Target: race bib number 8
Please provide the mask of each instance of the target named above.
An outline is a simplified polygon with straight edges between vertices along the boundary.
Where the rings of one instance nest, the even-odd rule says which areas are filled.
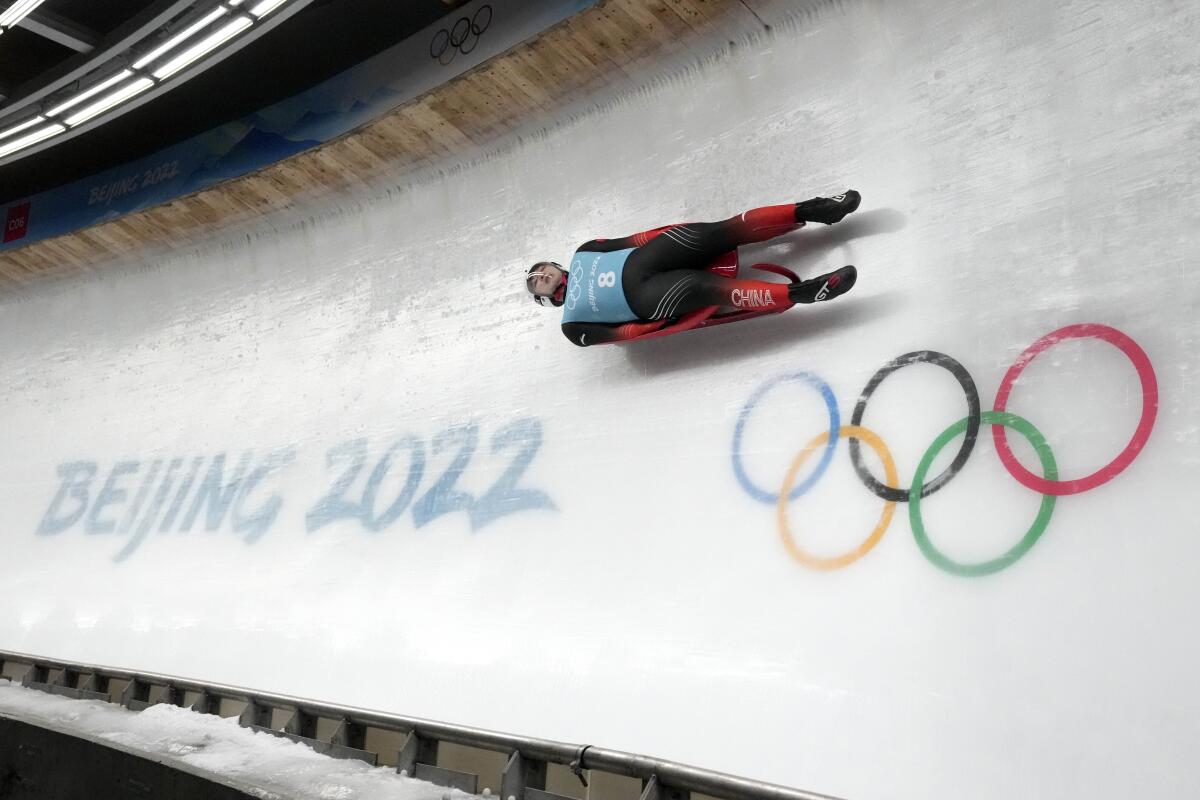
[[[616,280],[616,275],[614,271],[608,271],[597,276],[597,285],[602,288],[610,288],[615,286]]]

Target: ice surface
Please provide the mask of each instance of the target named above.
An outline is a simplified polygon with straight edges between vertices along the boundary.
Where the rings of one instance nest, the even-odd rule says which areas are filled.
[[[182,675],[539,736],[615,747],[853,798],[1184,796],[1200,779],[1195,620],[1200,539],[1192,503],[1200,473],[1198,281],[1200,8],[1194,3],[912,2],[753,3],[773,31],[698,48],[686,69],[641,74],[461,163],[393,177],[340,203],[274,217],[206,243],[105,268],[88,278],[0,298],[2,597],[0,646]],[[1144,352],[1157,382],[1158,408],[1145,448],[1106,484],[1056,501],[1044,533],[1011,567],[973,579],[941,570],[917,544],[904,502],[871,552],[843,570],[812,571],[788,554],[774,505],[753,499],[734,470],[771,498],[800,449],[830,425],[822,395],[792,375],[803,370],[828,383],[844,424],[872,374],[902,353],[939,350],[964,365],[989,411],[1008,368],[1040,336],[1079,323],[1110,325]],[[815,274],[848,262],[861,269],[854,292],[824,307],[628,347],[576,349],[524,294],[520,276],[535,259],[565,260],[579,242],[846,188],[861,189],[865,204],[852,219],[742,254]],[[1026,366],[1007,407],[1043,431],[1062,478],[1082,478],[1121,453],[1147,406],[1134,366],[1114,345],[1090,338],[1056,343]],[[985,563],[1019,544],[1045,500],[1007,474],[986,425],[959,475],[920,505],[930,545],[956,562]],[[937,434],[967,414],[961,389],[944,368],[914,364],[883,381],[862,419],[889,447],[905,487]],[[885,506],[857,478],[842,439],[823,477],[785,510],[793,542],[820,558],[851,551],[867,538]],[[1015,457],[1037,471],[1034,451],[1010,431]],[[931,468],[940,473],[961,438]]]
[[[472,795],[397,775],[393,768],[373,767],[355,760],[339,760],[320,755],[304,745],[238,726],[236,717],[222,718],[161,703],[136,713],[103,701],[67,699],[0,682],[0,713],[36,725],[65,730],[173,765],[181,765],[211,776],[214,780],[255,787],[250,791],[264,800],[441,800],[464,800]]]

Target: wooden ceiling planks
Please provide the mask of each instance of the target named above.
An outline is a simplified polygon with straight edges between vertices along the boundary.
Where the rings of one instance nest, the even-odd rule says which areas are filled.
[[[740,8],[739,0],[605,0],[522,45],[397,108],[384,117],[352,133],[257,172],[185,197],[73,233],[0,253],[0,292],[40,280],[93,271],[112,259],[154,249],[179,247],[220,229],[289,207],[295,202],[340,194],[369,184],[384,171],[391,173],[479,147],[580,93],[593,91],[628,73],[654,54],[686,47],[694,34],[706,30]]]

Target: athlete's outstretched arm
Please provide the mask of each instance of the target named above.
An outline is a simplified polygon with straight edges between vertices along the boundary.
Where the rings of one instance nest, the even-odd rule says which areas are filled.
[[[637,321],[614,324],[575,322],[563,323],[561,327],[564,334],[571,342],[581,347],[599,344],[631,340],[663,328],[669,320]]]

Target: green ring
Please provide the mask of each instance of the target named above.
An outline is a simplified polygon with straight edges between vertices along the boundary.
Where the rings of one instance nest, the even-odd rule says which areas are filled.
[[[948,428],[936,438],[919,463],[909,493],[909,513],[911,529],[921,551],[930,562],[948,573],[966,577],[986,576],[1003,570],[1015,563],[1033,547],[1048,525],[1056,502],[1056,496],[1045,494],[1036,518],[1024,537],[1006,553],[992,560],[973,564],[965,564],[954,561],[939,551],[929,539],[920,515],[921,493],[926,475],[938,453],[954,438],[965,432],[969,418],[964,418]],[[989,411],[982,414],[981,423],[999,425],[1013,429],[1024,436],[1034,448],[1041,462],[1044,478],[1052,481],[1058,478],[1056,462],[1049,446],[1042,434],[1027,420],[1008,412]]]

